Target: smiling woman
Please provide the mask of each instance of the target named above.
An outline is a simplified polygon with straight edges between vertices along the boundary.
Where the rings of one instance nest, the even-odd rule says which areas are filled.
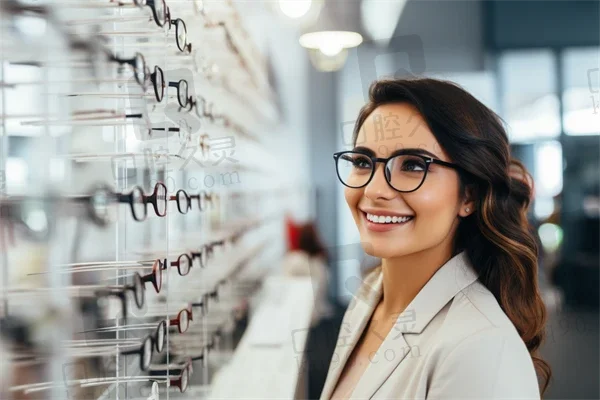
[[[346,310],[343,323],[350,328],[349,346],[342,347],[329,371],[321,399],[370,398],[417,398],[540,399],[536,369],[543,381],[542,394],[546,389],[551,374],[548,364],[536,355],[544,338],[545,308],[540,296],[537,277],[537,244],[530,233],[526,215],[532,193],[530,176],[520,162],[511,158],[508,139],[499,117],[468,93],[453,83],[430,79],[376,81],[371,85],[369,102],[361,109],[354,130],[354,149],[334,154],[336,169],[365,252],[381,259],[381,265],[367,275],[363,287],[369,293]],[[369,355],[394,352],[412,345],[420,350],[418,357],[398,357],[375,364]]]

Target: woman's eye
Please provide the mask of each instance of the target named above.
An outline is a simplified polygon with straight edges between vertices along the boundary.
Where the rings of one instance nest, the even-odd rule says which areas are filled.
[[[402,164],[402,171],[408,171],[421,172],[425,170],[425,165],[423,161],[419,160],[405,160]]]
[[[354,160],[354,166],[360,168],[370,168],[370,164],[367,159],[361,158]]]
[[[371,163],[369,159],[364,157],[357,157],[348,156],[342,158],[349,163],[352,167],[352,168],[361,169],[370,169],[371,167]]]

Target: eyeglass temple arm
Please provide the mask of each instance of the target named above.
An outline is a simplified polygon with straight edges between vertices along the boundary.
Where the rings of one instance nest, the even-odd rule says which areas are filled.
[[[121,351],[120,354],[123,355],[134,355],[138,354],[141,358],[143,352],[145,343],[142,343],[141,347],[134,350]]]

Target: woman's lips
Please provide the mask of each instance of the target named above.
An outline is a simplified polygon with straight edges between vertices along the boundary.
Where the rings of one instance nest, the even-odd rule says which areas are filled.
[[[396,229],[401,228],[413,221],[414,217],[407,221],[402,223],[378,223],[372,222],[367,219],[367,214],[361,211],[360,213],[367,229],[374,232],[385,232]]]

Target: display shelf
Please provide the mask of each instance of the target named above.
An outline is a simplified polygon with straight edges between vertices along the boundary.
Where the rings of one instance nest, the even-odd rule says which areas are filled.
[[[9,376],[0,391],[2,399],[22,398],[27,392],[46,398],[149,399],[152,380],[158,382],[160,398],[206,398],[220,366],[238,353],[230,347],[238,313],[261,282],[254,265],[266,262],[268,253],[282,246],[283,190],[271,167],[275,159],[269,145],[271,132],[277,129],[278,117],[265,67],[233,3],[192,0],[158,0],[140,7],[108,0],[39,1],[34,5],[18,0],[0,1],[1,54],[0,73],[0,168],[5,172],[9,159],[19,161],[10,185],[0,187],[0,232],[8,251],[0,252],[2,319],[17,318],[32,334],[14,353],[12,348],[21,338],[3,335],[0,339],[15,355],[8,363]],[[42,363],[41,374],[20,372],[22,352]],[[229,343],[223,354],[218,353],[221,345]]]

